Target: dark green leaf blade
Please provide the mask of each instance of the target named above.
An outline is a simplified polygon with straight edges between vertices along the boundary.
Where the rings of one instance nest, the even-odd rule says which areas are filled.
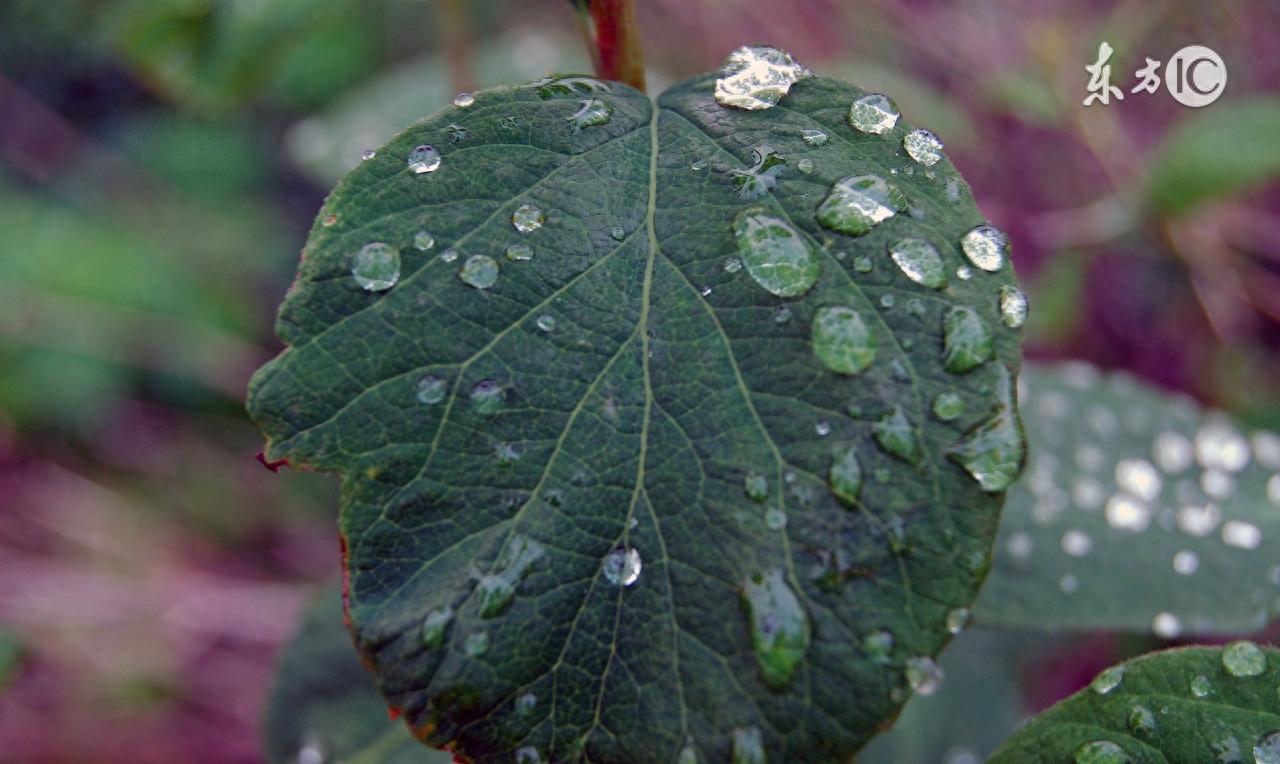
[[[1262,628],[1280,607],[1280,436],[1266,431],[1250,432],[1218,412],[1204,410],[1186,398],[1163,393],[1122,374],[1104,374],[1083,363],[1028,365],[1023,372],[1023,411],[1031,447],[1027,474],[1009,492],[992,572],[974,610],[980,623],[1013,628],[1154,631],[1159,636],[1246,633]]]
[[[1032,720],[993,755],[989,764],[1021,764],[1025,762],[1077,762],[1081,764],[1204,764],[1208,762],[1270,762],[1280,755],[1280,651],[1237,642],[1224,648],[1193,647],[1169,650],[1140,657],[1102,672],[1093,685],[1062,701]]]
[[[946,614],[970,602],[985,571],[1001,499],[966,474],[960,440],[1001,411],[1012,421],[1012,397],[999,395],[1018,368],[1018,332],[1001,324],[998,295],[1014,275],[968,268],[959,239],[983,221],[947,160],[925,169],[903,153],[904,121],[882,136],[857,132],[846,121],[857,88],[820,78],[804,79],[773,109],[752,112],[721,107],[706,76],[678,86],[653,105],[626,86],[580,78],[478,93],[473,104],[436,114],[391,142],[339,184],[321,212],[278,326],[290,348],[256,375],[249,408],[269,436],[268,457],[344,474],[343,516],[352,627],[387,696],[425,737],[480,761],[673,761],[686,750],[706,762],[746,756],[757,738],[770,760],[831,760],[854,752],[905,699],[905,660],[934,655],[947,639]],[[819,226],[815,211],[839,180],[867,173],[893,183],[896,213],[857,238]],[[813,352],[815,314],[831,306],[857,311],[878,345],[869,367],[834,373]],[[958,305],[973,309],[989,329],[991,358],[960,374],[944,370],[944,314]],[[894,266],[888,246],[904,238],[922,238],[937,248],[948,285],[927,289]],[[367,293],[349,275],[358,251],[379,240],[400,250],[401,277],[391,288]],[[740,249],[734,222],[744,214],[743,233],[787,237],[786,262]],[[896,412],[912,424],[913,447],[876,445],[876,425]],[[439,149],[439,168],[418,175],[405,169],[408,153],[422,143]],[[928,411],[942,391],[958,395],[960,414],[943,422]],[[863,648],[864,638],[891,632],[892,650]],[[856,450],[857,486],[846,463],[833,461]],[[843,501],[827,488],[829,472],[842,483]],[[415,249],[419,231],[430,232],[434,247]]]

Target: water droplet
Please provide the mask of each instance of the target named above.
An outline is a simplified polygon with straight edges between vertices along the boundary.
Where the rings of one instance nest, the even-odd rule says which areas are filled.
[[[1022,327],[1028,315],[1029,309],[1028,301],[1024,293],[1017,286],[1007,285],[1002,285],[999,292],[999,311],[1002,321],[1007,327],[1015,329]]]
[[[739,272],[742,267],[742,261],[735,257],[730,257],[725,260],[723,268],[726,272],[731,274]]]
[[[603,563],[603,571],[607,580],[616,586],[629,587],[636,583],[642,571],[642,561],[638,550],[634,548],[617,548],[608,553]]]
[[[1199,559],[1197,554],[1193,551],[1183,549],[1174,554],[1172,565],[1175,571],[1182,575],[1192,575],[1198,571],[1199,565]]]
[[[516,587],[528,572],[532,565],[545,555],[545,549],[540,543],[521,534],[515,534],[509,540],[496,561],[492,572],[481,577],[476,588],[476,597],[481,617],[488,618],[498,615],[508,606],[514,597]]]
[[[486,379],[479,382],[473,387],[470,396],[470,405],[472,410],[481,415],[489,416],[498,413],[502,408],[505,398],[506,392],[504,387],[495,381]]]
[[[1010,535],[1006,543],[1006,550],[1013,559],[1021,561],[1029,559],[1034,549],[1034,541],[1029,534],[1019,531]]]
[[[882,295],[879,302],[882,307],[886,309],[892,308],[896,304],[896,299],[894,295],[890,293]]]
[[[1280,730],[1265,733],[1253,747],[1253,753],[1255,764],[1280,764]]]
[[[1122,665],[1107,668],[1100,672],[1093,680],[1090,684],[1090,689],[1094,692],[1101,695],[1106,695],[1121,685],[1126,668]]]
[[[772,530],[780,530],[786,527],[787,523],[787,515],[785,511],[777,508],[769,508],[765,514],[765,523],[768,528]]]
[[[367,161],[372,159],[376,157],[376,151],[371,149],[365,149],[361,155],[362,160]]]
[[[710,163],[705,159],[699,159],[689,163],[690,170],[695,171],[700,171],[706,169]]]
[[[942,421],[952,421],[961,415],[964,410],[963,400],[958,394],[950,391],[945,391],[937,395],[932,402],[932,410],[935,417]]]
[[[1107,501],[1105,509],[1105,518],[1108,524],[1114,529],[1141,533],[1149,527],[1152,513],[1151,507],[1135,497],[1121,493],[1113,496]]]
[[[1181,632],[1181,625],[1179,619],[1171,613],[1163,611],[1158,613],[1153,617],[1151,630],[1153,634],[1159,638],[1168,640],[1177,638]]]
[[[531,692],[527,692],[517,697],[514,703],[516,713],[521,716],[526,716],[532,712],[536,707],[537,703],[537,695]]]
[[[1257,549],[1262,540],[1262,534],[1260,528],[1253,523],[1232,520],[1223,524],[1221,533],[1223,542],[1229,546],[1247,550]]]
[[[715,84],[715,99],[720,105],[749,110],[758,110],[770,108],[789,92],[792,85],[801,79],[812,77],[813,73],[797,62],[788,52],[765,46],[743,46],[731,53],[723,65]]]
[[[490,640],[488,633],[484,631],[470,633],[464,641],[464,652],[471,657],[478,657],[483,655],[488,651]]]
[[[1079,589],[1079,582],[1077,577],[1071,574],[1065,574],[1059,578],[1058,587],[1061,592],[1070,595]]]
[[[1247,465],[1249,458],[1249,448],[1247,440],[1226,418],[1215,418],[1208,419],[1195,434],[1195,450],[1197,461],[1206,469],[1214,469],[1226,472],[1238,472]]]
[[[424,144],[416,147],[408,154],[407,163],[410,170],[416,174],[430,173],[436,171],[442,165],[442,158],[440,152],[433,146]]]
[[[453,102],[454,105],[461,108],[467,108],[474,104],[475,98],[473,93],[469,92],[460,92],[454,97]]]
[[[565,120],[572,123],[575,134],[588,127],[604,125],[610,122],[613,111],[613,107],[608,103],[599,99],[592,98],[579,101],[579,109]]]
[[[972,229],[961,238],[961,246],[964,253],[973,265],[985,271],[996,272],[1002,268],[1009,248],[1009,240],[1005,233],[990,225],[984,224]]]
[[[731,734],[732,740],[732,764],[766,764],[766,756],[761,732],[758,727],[752,727],[734,729]]]
[[[783,297],[796,297],[808,291],[816,281],[820,273],[820,264],[802,235],[786,222],[766,214],[761,208],[750,208],[739,213],[734,221],[734,231],[740,255],[749,273],[758,284],[772,294]]]
[[[785,324],[792,318],[793,314],[790,308],[785,305],[781,305],[774,310],[773,317],[773,321],[777,324]]]
[[[338,216],[335,214],[329,214],[323,218],[321,222],[324,227],[331,227],[336,224],[338,220]]]
[[[731,171],[731,183],[741,199],[752,200],[760,198],[776,187],[778,177],[786,167],[786,160],[765,145],[752,151],[752,166],[745,169],[736,169]]]
[[[1157,723],[1154,713],[1144,706],[1136,705],[1131,710],[1127,721],[1129,729],[1135,735],[1150,737],[1157,731]]]
[[[771,689],[780,690],[786,686],[806,652],[810,641],[810,626],[808,617],[794,592],[787,583],[781,570],[773,570],[766,573],[754,575],[742,584],[742,598],[748,613],[753,647],[763,680]]]
[[[516,750],[515,757],[516,764],[541,764],[541,757],[537,749],[531,746],[525,746]]]
[[[1266,670],[1266,656],[1262,649],[1252,642],[1247,640],[1241,640],[1229,644],[1224,647],[1221,654],[1221,662],[1227,673],[1235,677],[1251,677],[1258,676]]]
[[[914,160],[927,167],[935,164],[941,159],[943,144],[932,132],[924,129],[915,129],[903,137],[903,146],[909,156]]]
[[[438,404],[443,400],[447,392],[447,382],[442,378],[433,374],[429,374],[418,379],[416,383],[416,397],[419,402],[429,405]]]
[[[994,348],[992,336],[986,324],[975,310],[966,306],[954,306],[944,315],[944,365],[947,371],[954,373],[966,373],[980,366],[992,357]]]
[[[870,273],[873,269],[873,264],[870,258],[864,255],[859,255],[854,259],[853,264],[855,271],[862,273]]]
[[[946,627],[948,632],[954,635],[959,634],[968,626],[971,618],[971,612],[969,608],[961,607],[949,610],[946,617]]]
[[[818,309],[814,317],[811,334],[814,353],[827,368],[840,374],[855,375],[867,369],[874,360],[878,344],[874,335],[856,310],[842,306],[826,306]]]
[[[858,175],[844,178],[837,182],[817,210],[817,220],[826,228],[852,236],[861,236],[871,231],[873,227],[890,218],[907,207],[906,199],[902,192],[876,175]]]
[[[1187,437],[1175,431],[1163,431],[1157,435],[1153,445],[1153,458],[1160,469],[1169,474],[1177,474],[1184,471],[1192,465],[1194,456],[1192,443]]]
[[[472,255],[465,262],[458,275],[463,282],[478,289],[488,289],[496,283],[499,273],[498,263],[492,258],[486,255]]]
[[[1081,557],[1086,556],[1092,551],[1093,545],[1092,538],[1082,530],[1076,529],[1069,529],[1063,533],[1060,543],[1064,553],[1074,557]]]
[[[1118,486],[1125,491],[1145,501],[1154,501],[1158,498],[1162,484],[1160,476],[1152,464],[1142,459],[1124,459],[1119,462],[1115,469],[1115,477]]]
[[[1096,740],[1082,744],[1076,751],[1074,755],[1075,764],[1127,764],[1132,760],[1117,743],[1105,740]]]
[[[868,634],[862,641],[862,645],[874,662],[884,665],[891,661],[891,653],[894,643],[894,639],[892,633],[886,630],[880,630]]]
[[[910,658],[906,661],[905,674],[907,681],[915,693],[924,696],[932,695],[940,688],[945,674],[939,665],[930,657],[921,656]]]
[[[540,208],[532,204],[522,204],[512,214],[511,220],[515,229],[521,233],[529,233],[542,227],[546,220],[546,215]]]
[[[372,242],[363,246],[356,254],[351,271],[353,278],[360,287],[368,291],[385,291],[396,284],[400,275],[400,255],[398,250],[388,244],[381,242]]]
[[[995,492],[1004,490],[1015,481],[1021,472],[1025,459],[1026,449],[1021,424],[1017,415],[1015,386],[1011,374],[1002,366],[997,377],[995,388],[997,405],[990,418],[970,431],[959,441],[947,449],[947,457],[966,469],[984,491]]]
[[[806,129],[801,132],[801,136],[804,142],[811,146],[821,146],[827,143],[829,138],[825,132],[815,129]]]
[[[509,261],[522,262],[531,260],[533,257],[533,250],[528,244],[521,243],[509,245],[505,251],[505,256]]]
[[[890,245],[889,251],[892,258],[899,268],[911,281],[932,289],[943,289],[948,283],[945,265],[939,252],[933,245],[923,239],[909,238],[900,240]]]
[[[450,605],[430,611],[423,620],[421,628],[421,639],[424,646],[432,649],[440,647],[443,643],[444,635],[454,616],[454,612]]]
[[[615,240],[620,241],[625,238],[625,230],[620,226],[613,226],[608,231],[609,236]]]
[[[539,329],[545,332],[550,332],[554,330],[557,324],[556,319],[552,316],[547,314],[543,314],[536,319],[536,324]]]
[[[465,127],[455,123],[451,123],[447,127],[448,136],[451,143],[458,143],[465,140],[468,136],[469,132]]]
[[[769,484],[767,478],[762,474],[753,472],[748,474],[744,478],[744,491],[748,497],[757,502],[763,502],[768,498],[769,492]]]
[[[1209,469],[1202,472],[1200,478],[1200,485],[1203,492],[1211,498],[1220,499],[1228,499],[1234,489],[1234,478],[1228,473],[1213,469]]]
[[[967,266],[959,266],[956,271],[956,276],[961,280],[969,280],[972,276],[972,270]]]
[[[439,256],[442,261],[446,263],[452,263],[457,259],[458,255],[457,250],[450,248],[441,252]]]
[[[1185,505],[1179,508],[1176,514],[1176,524],[1179,529],[1188,535],[1196,537],[1204,537],[1213,531],[1218,525],[1221,519],[1221,511],[1215,504],[1206,504],[1204,505]]]
[[[692,739],[688,739],[679,753],[676,764],[699,764],[699,758],[693,744]]]
[[[808,158],[802,158],[797,163],[797,169],[804,174],[810,174],[814,171],[815,167],[813,160]]]
[[[900,406],[894,406],[891,412],[882,417],[872,425],[874,439],[886,452],[913,464],[919,461],[922,452],[913,427]]]
[[[849,125],[862,132],[879,135],[889,132],[896,125],[899,118],[899,113],[888,97],[882,94],[868,94],[857,99],[852,103],[848,116]]]
[[[1191,680],[1189,687],[1193,696],[1197,698],[1206,698],[1213,690],[1212,681],[1206,676],[1202,675],[1198,675]]]
[[[413,242],[413,246],[420,251],[429,251],[435,244],[435,238],[428,232],[424,230],[416,233]]]
[[[856,450],[852,445],[837,450],[829,471],[829,481],[832,492],[842,501],[847,504],[852,505],[856,503],[862,480],[861,466],[857,457]]]

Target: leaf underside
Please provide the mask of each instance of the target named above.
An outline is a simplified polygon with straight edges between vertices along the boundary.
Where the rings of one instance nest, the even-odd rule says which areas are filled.
[[[845,119],[858,88],[824,78],[801,79],[775,108],[748,112],[718,105],[709,75],[677,86],[654,102],[621,84],[582,81],[542,98],[535,87],[497,88],[424,120],[380,149],[338,185],[319,214],[276,330],[289,347],[251,383],[250,411],[269,437],[267,457],[340,474],[350,622],[384,694],[423,739],[477,761],[668,762],[688,751],[704,762],[748,756],[755,733],[770,761],[832,761],[846,758],[897,712],[907,658],[934,655],[947,640],[946,613],[971,601],[985,573],[1002,497],[985,491],[945,452],[997,408],[999,381],[1018,370],[1018,332],[1000,325],[997,294],[1014,280],[1011,268],[952,278],[943,290],[920,287],[895,267],[886,246],[907,236],[935,244],[950,274],[966,264],[957,242],[983,219],[948,159],[926,171],[903,153],[904,120],[884,136],[856,132]],[[727,259],[739,257],[733,220],[750,207],[791,227],[817,260],[817,283],[795,297],[777,297]],[[814,213],[838,179],[871,172],[897,186],[911,206],[856,238],[822,228]],[[854,308],[878,340],[874,360],[860,373],[837,374],[823,365],[810,345],[814,313],[829,305]],[[944,314],[955,305],[972,307],[994,335],[992,359],[961,375],[944,368]],[[389,291],[367,292],[352,280],[353,257],[369,242],[387,242],[400,251],[402,276]],[[873,425],[899,408],[919,455],[901,459],[877,444]],[[853,501],[837,500],[826,484],[834,457],[856,451],[862,484]],[[479,290],[459,276],[479,254],[499,266],[495,283]],[[943,390],[959,395],[964,413],[945,423],[929,415],[930,402]],[[406,169],[406,156],[422,143],[443,155],[438,170],[419,174]],[[635,550],[643,566],[630,587],[614,584],[626,558],[613,550]],[[523,234],[511,222],[522,205],[536,205],[546,223]],[[862,640],[884,630],[893,636],[892,650],[867,649]],[[733,172],[754,166],[773,181],[748,177],[746,197]],[[830,138],[813,146],[802,135],[816,129]]]

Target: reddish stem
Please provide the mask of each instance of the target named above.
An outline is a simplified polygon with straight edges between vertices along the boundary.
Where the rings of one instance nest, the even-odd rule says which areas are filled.
[[[646,88],[643,55],[635,14],[634,0],[590,0],[589,7],[595,34],[595,41],[597,74],[603,78],[623,82],[642,91]]]

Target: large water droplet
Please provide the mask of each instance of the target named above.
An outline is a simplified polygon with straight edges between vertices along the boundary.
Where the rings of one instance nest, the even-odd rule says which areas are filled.
[[[991,334],[986,324],[975,310],[966,306],[954,306],[944,315],[944,367],[952,373],[966,373],[980,366],[992,357],[994,348]]]
[[[499,273],[498,263],[492,258],[486,255],[472,255],[465,262],[459,273],[460,279],[465,283],[478,289],[489,289],[496,283]]]
[[[443,400],[447,392],[448,384],[444,379],[436,375],[430,374],[419,378],[416,384],[416,397],[419,402],[429,405],[438,404]]]
[[[826,306],[818,309],[814,316],[811,333],[814,354],[827,368],[841,374],[854,375],[866,370],[874,360],[878,344],[876,338],[858,312],[852,308],[841,306]]]
[[[452,101],[452,104],[460,108],[467,108],[474,104],[475,100],[474,94],[470,92],[459,92]]]
[[[416,147],[408,154],[407,163],[410,170],[416,174],[430,173],[436,171],[442,165],[442,157],[440,153],[434,146],[424,144]]]
[[[1265,733],[1253,747],[1253,754],[1256,764],[1280,764],[1280,730]]]
[[[807,292],[816,281],[821,271],[819,261],[802,235],[786,222],[767,214],[760,207],[741,211],[734,220],[734,232],[741,257],[749,273],[758,284],[772,294],[784,297],[795,297]]]
[[[546,220],[546,215],[538,206],[526,203],[519,206],[512,214],[512,223],[515,229],[521,233],[529,233],[542,227]]]
[[[732,764],[766,764],[766,756],[761,732],[758,727],[753,726],[745,728],[739,728],[732,731]]]
[[[540,543],[521,534],[515,534],[508,541],[501,554],[495,562],[493,572],[481,577],[476,588],[476,597],[480,616],[486,618],[495,616],[503,611],[510,603],[514,597],[516,587],[525,576],[534,563],[545,555],[545,549]]]
[[[788,93],[792,85],[801,79],[813,76],[812,72],[797,62],[788,52],[765,46],[743,46],[731,53],[723,65],[715,84],[715,100],[723,106],[752,110],[766,109],[773,106]]]
[[[853,446],[847,446],[837,451],[829,471],[829,481],[831,490],[836,497],[848,505],[855,505],[862,482],[862,473],[856,450]]]
[[[454,616],[454,612],[450,605],[430,611],[423,620],[421,628],[421,639],[424,646],[428,648],[439,648],[443,643],[444,635]]]
[[[927,696],[934,694],[940,687],[944,678],[944,673],[940,666],[931,658],[926,656],[908,658],[906,662],[905,673],[908,683],[916,694]]]
[[[1098,740],[1085,743],[1076,750],[1074,757],[1075,764],[1127,764],[1132,760],[1117,743],[1105,740]]]
[[[1267,662],[1265,653],[1253,642],[1246,640],[1240,640],[1227,645],[1222,649],[1221,660],[1222,664],[1227,673],[1236,677],[1250,677],[1257,676],[1265,671]]]
[[[864,96],[857,99],[852,103],[848,116],[850,125],[861,132],[880,135],[892,130],[899,118],[899,113],[888,97],[878,93]]]
[[[997,406],[988,420],[980,424],[946,450],[947,457],[959,464],[976,480],[984,491],[991,492],[1003,491],[1016,480],[1023,467],[1026,452],[1024,439],[1016,408],[1016,397],[1012,376],[1006,368],[1000,367],[996,383]]]
[[[603,572],[607,580],[616,586],[629,587],[636,583],[642,571],[642,560],[637,548],[616,548],[608,553],[603,563]]]
[[[786,160],[777,154],[766,145],[753,150],[751,167],[744,169],[736,169],[731,172],[731,183],[741,199],[752,200],[760,198],[776,187],[778,177],[786,167]]]
[[[762,474],[753,472],[748,474],[744,478],[744,490],[748,497],[754,501],[760,503],[764,502],[769,496],[769,484],[767,478]]]
[[[787,583],[782,570],[773,570],[766,573],[754,575],[742,584],[742,598],[748,614],[753,648],[763,681],[771,688],[778,690],[786,686],[806,652],[810,641],[810,628],[809,619],[795,593]]]
[[[595,98],[581,100],[577,111],[565,119],[572,124],[575,134],[588,127],[604,125],[610,122],[613,111],[613,107],[607,102]]]
[[[969,230],[961,239],[962,251],[973,265],[985,271],[994,272],[998,271],[1003,267],[1009,247],[1009,241],[1006,234],[993,226],[984,224]]]
[[[464,652],[471,657],[478,657],[484,655],[489,648],[490,640],[488,633],[484,631],[470,633],[464,641]]]
[[[935,164],[941,159],[943,144],[932,132],[924,129],[915,129],[903,137],[903,146],[909,156],[917,162],[927,167]]]
[[[907,208],[907,201],[902,192],[876,175],[858,175],[844,178],[836,183],[828,195],[818,207],[817,219],[824,227],[852,236],[860,236],[866,234],[875,226]]]
[[[1122,683],[1125,672],[1125,667],[1121,665],[1107,668],[1095,676],[1090,685],[1090,689],[1097,694],[1106,695],[1118,687]]]
[[[368,291],[383,291],[389,289],[397,283],[400,275],[400,255],[398,250],[388,244],[381,242],[372,242],[363,246],[356,254],[351,271],[353,278],[359,286]]]
[[[886,452],[913,464],[919,461],[921,454],[921,449],[912,424],[900,406],[894,406],[891,412],[885,415],[873,424],[872,430],[875,440]]]
[[[1010,328],[1019,328],[1024,324],[1029,312],[1029,305],[1026,296],[1018,287],[1010,285],[1002,285],[999,294],[999,312],[1003,323]]]
[[[964,405],[963,400],[956,392],[944,391],[936,396],[932,403],[932,410],[935,417],[942,421],[952,421],[961,415],[964,411]]]
[[[943,289],[948,283],[946,267],[940,254],[934,246],[925,240],[916,238],[908,238],[892,243],[889,248],[890,255],[899,268],[911,281],[933,289]]]
[[[503,406],[506,392],[504,386],[493,380],[482,380],[473,387],[470,396],[470,405],[472,410],[481,415],[489,416],[498,413]]]

